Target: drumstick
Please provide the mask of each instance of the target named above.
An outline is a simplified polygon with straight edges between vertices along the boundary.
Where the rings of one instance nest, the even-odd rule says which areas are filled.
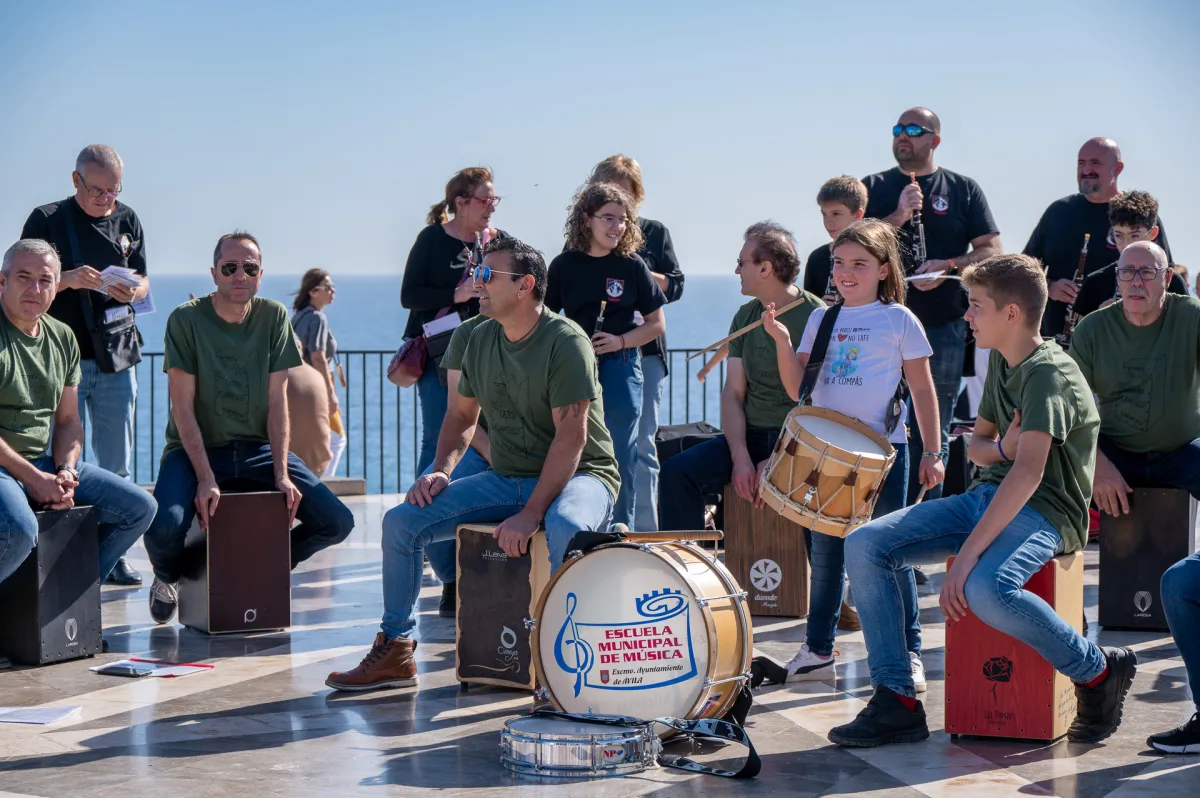
[[[684,531],[631,532],[626,535],[626,539],[632,541],[658,541],[662,542],[677,541],[690,541],[723,540],[723,532],[719,530],[692,530]]]
[[[763,322],[760,317],[760,319],[728,336],[688,356],[685,360],[690,360],[718,348],[731,341],[761,326]],[[801,297],[790,303],[781,309],[775,312],[776,317],[805,302],[806,298],[802,295]]]
[[[928,489],[928,486],[922,485],[914,504],[919,504],[922,500]]]

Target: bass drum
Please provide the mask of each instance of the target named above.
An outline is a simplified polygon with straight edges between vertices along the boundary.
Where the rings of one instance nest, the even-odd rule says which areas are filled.
[[[682,542],[654,543],[624,542],[601,546],[567,561],[542,592],[537,608],[532,654],[547,696],[556,708],[570,713],[620,715],[641,718],[674,717],[686,719],[720,717],[732,706],[749,675],[752,650],[752,630],[745,595],[725,566],[696,545]]]

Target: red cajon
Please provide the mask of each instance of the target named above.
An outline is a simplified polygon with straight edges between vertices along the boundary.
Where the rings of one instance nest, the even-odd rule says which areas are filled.
[[[971,613],[963,621],[947,621],[945,649],[945,729],[949,734],[1052,741],[1064,735],[1077,712],[1074,685],[1027,645],[986,625]],[[1083,582],[1084,560],[1081,552],[1054,558],[1026,582],[1025,589],[1041,597],[1078,632],[1083,616]]]

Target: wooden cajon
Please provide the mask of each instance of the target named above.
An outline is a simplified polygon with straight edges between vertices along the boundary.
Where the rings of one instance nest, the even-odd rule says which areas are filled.
[[[1168,488],[1136,488],[1129,497],[1131,514],[1115,518],[1102,511],[1100,522],[1099,590],[1098,617],[1101,627],[1169,631],[1160,596],[1160,578],[1168,568],[1195,551],[1196,503],[1187,491]]]
[[[66,510],[37,512],[38,540],[31,552],[12,574],[0,584],[0,652],[17,664],[38,665],[96,655],[101,652],[101,594],[98,555],[99,546],[96,515],[93,508],[84,506]]]
[[[195,520],[186,535],[182,575],[178,584],[180,623],[208,634],[217,634],[280,630],[291,624],[290,600],[291,540],[287,506],[282,492],[271,492],[223,493],[206,533]]]
[[[455,676],[461,684],[475,683],[529,690],[535,689],[529,626],[525,622],[533,618],[540,595],[550,578],[550,565],[545,533],[541,529],[531,538],[527,555],[511,559],[492,536],[496,525],[460,525],[457,530],[457,599]]]
[[[972,613],[962,621],[947,621],[945,640],[945,728],[949,734],[1049,741],[1064,736],[1076,713],[1075,686],[1029,646],[986,625]],[[1054,558],[1028,580],[1024,588],[1042,598],[1077,631],[1082,630],[1084,554],[1078,552]]]
[[[732,485],[727,485],[723,495],[725,564],[741,587],[747,591],[747,600],[752,616],[807,617],[809,596],[809,563],[804,540],[804,528],[780,515],[769,507],[756,508],[737,494]]]

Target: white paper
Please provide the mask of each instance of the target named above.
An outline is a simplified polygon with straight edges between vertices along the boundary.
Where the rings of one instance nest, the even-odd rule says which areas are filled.
[[[932,281],[942,279],[946,279],[957,280],[962,278],[957,275],[948,275],[943,271],[913,275],[905,278],[905,282],[911,282]]]
[[[451,313],[423,325],[425,336],[430,337],[456,328],[462,324],[462,320],[457,313]]]
[[[32,707],[24,708],[0,707],[0,723],[15,723],[45,725],[57,722],[81,712],[81,706],[71,706],[69,707]]]
[[[147,290],[145,297],[132,303],[132,307],[135,313],[139,315],[145,315],[156,312],[152,292]]]
[[[132,312],[129,307],[119,306],[105,310],[105,324],[111,324],[118,320],[126,317]]]

